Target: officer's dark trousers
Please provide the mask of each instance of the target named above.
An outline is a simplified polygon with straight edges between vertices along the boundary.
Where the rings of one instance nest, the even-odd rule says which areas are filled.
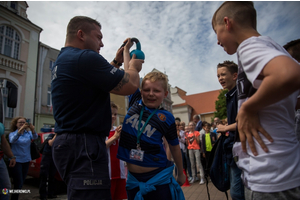
[[[60,175],[67,185],[68,200],[111,200],[110,186],[110,182],[108,166],[108,159],[105,141],[105,137],[85,133],[77,134],[64,133],[57,136],[52,147],[52,154],[55,165]]]

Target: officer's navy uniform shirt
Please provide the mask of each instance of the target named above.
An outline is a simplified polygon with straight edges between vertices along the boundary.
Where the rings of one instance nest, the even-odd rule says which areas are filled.
[[[111,125],[111,117],[110,96],[109,92],[120,82],[124,75],[124,71],[118,69],[109,64],[101,55],[92,50],[84,49],[84,50],[72,47],[63,47],[59,55],[52,70],[52,83],[51,85],[52,93],[53,114],[56,122],[55,125],[55,132],[59,134],[64,133],[84,133],[99,134],[103,136],[108,136]]]

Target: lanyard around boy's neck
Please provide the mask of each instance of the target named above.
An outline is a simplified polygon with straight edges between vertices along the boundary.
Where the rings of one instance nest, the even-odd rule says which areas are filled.
[[[144,106],[145,108],[144,104],[143,106],[140,113],[138,128],[137,139],[137,148],[138,150],[142,149],[140,147],[140,141],[141,135],[149,121],[151,117],[155,114],[158,109],[158,108],[153,111],[149,116],[144,124],[142,128],[142,130],[140,130],[141,122],[144,110]]]

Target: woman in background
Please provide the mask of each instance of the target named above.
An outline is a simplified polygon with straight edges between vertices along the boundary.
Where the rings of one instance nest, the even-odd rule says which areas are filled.
[[[11,121],[11,125],[10,129],[11,133],[9,135],[9,141],[11,144],[11,148],[13,153],[16,157],[16,164],[12,169],[12,175],[13,179],[14,189],[21,189],[22,187],[28,172],[29,167],[29,163],[31,160],[31,154],[30,150],[31,140],[33,139],[37,139],[38,137],[37,133],[35,132],[34,127],[32,124],[26,122],[26,118],[22,117],[16,117]],[[19,194],[12,194],[11,196],[11,200],[17,200],[19,196]]]

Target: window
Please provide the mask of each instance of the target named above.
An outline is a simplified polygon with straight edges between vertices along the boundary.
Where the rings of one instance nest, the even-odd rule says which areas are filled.
[[[49,67],[50,70],[52,70],[52,68],[54,65],[54,61],[50,60]]]
[[[16,10],[17,8],[17,2],[16,1],[12,1],[10,4],[10,6],[11,8]]]
[[[7,107],[7,102],[8,92],[8,88],[3,88],[3,96],[4,112],[4,116],[8,118],[14,118],[14,113],[15,109],[13,108],[11,108]],[[3,80],[0,80],[1,84]]]
[[[51,87],[48,87],[47,96],[47,106],[52,106],[51,93]]]
[[[8,26],[0,26],[0,53],[13,58],[15,59],[19,59],[20,50],[20,46],[21,40],[20,36],[17,32],[17,31],[12,28]]]

